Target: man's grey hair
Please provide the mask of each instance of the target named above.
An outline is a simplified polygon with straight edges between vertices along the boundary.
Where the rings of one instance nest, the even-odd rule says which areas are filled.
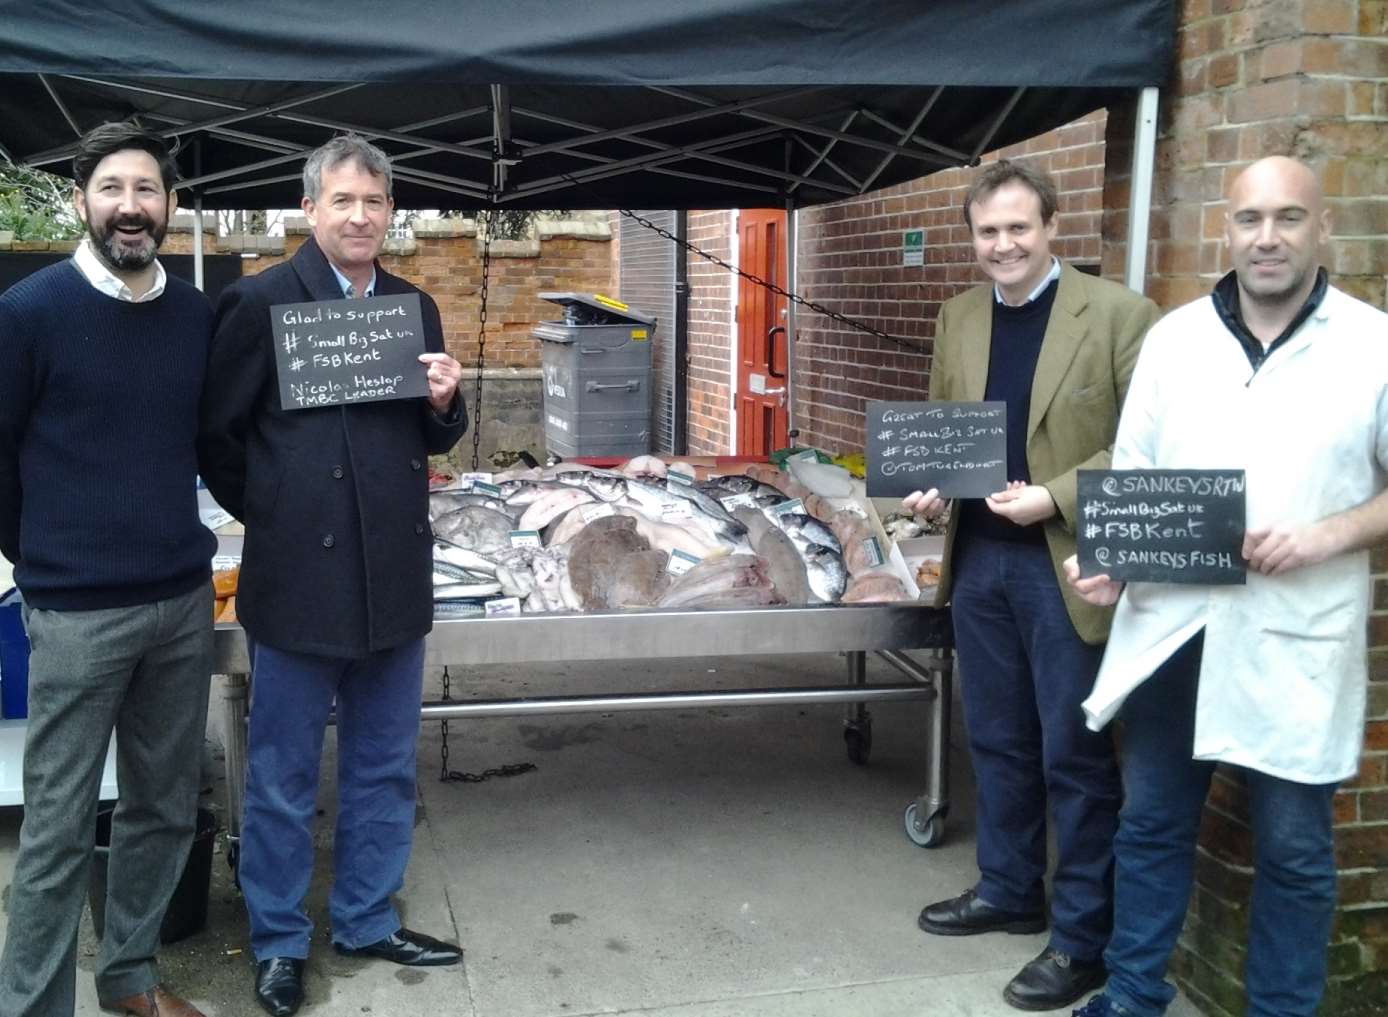
[[[392,196],[392,173],[390,160],[384,151],[354,132],[336,136],[310,153],[304,165],[303,174],[303,187],[305,196],[315,203],[320,199],[323,170],[331,170],[348,161],[355,162],[357,166],[374,176],[384,177],[387,198]]]

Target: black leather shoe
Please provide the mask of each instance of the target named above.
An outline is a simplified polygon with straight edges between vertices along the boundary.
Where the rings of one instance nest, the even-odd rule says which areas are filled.
[[[960,936],[999,931],[1021,934],[1041,932],[1047,927],[1045,913],[1015,912],[994,907],[978,898],[975,891],[970,889],[956,897],[927,906],[918,917],[918,926],[925,932],[937,935]]]
[[[1006,1002],[1014,1008],[1030,1011],[1047,1011],[1069,1006],[1106,982],[1106,972],[1102,960],[1082,961],[1049,947],[1036,958],[1023,967],[1004,989],[1003,996]]]
[[[296,1014],[303,1002],[303,973],[305,961],[299,958],[271,957],[258,963],[255,986],[256,996],[262,1007],[273,1017],[291,1017]]]
[[[402,927],[394,934],[376,942],[359,948],[351,948],[335,945],[339,953],[349,956],[366,956],[382,958],[402,965],[413,966],[438,966],[455,964],[461,961],[464,952],[460,947]]]

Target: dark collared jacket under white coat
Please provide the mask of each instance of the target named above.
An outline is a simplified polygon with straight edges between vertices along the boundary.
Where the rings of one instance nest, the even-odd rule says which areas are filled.
[[[284,411],[280,405],[269,309],[272,305],[341,299],[341,286],[321,250],[310,237],[289,262],[241,279],[226,290],[219,301],[202,411],[199,461],[205,482],[218,502],[246,526],[237,602],[238,619],[256,640],[280,649],[336,657],[357,657],[423,637],[432,628],[432,539],[428,516],[427,455],[448,451],[468,426],[460,392],[446,417],[440,418],[423,398]],[[435,301],[420,292],[427,350],[443,351],[442,325]],[[419,292],[414,286],[376,266],[376,296]]]

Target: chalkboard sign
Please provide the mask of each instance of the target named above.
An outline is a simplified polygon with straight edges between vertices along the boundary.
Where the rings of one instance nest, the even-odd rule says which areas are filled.
[[[417,293],[388,296],[275,305],[270,310],[282,409],[289,410],[426,396],[430,393],[425,366],[416,359],[426,351],[420,301]]]
[[[1006,488],[1006,408],[1004,402],[916,402],[868,402],[866,410],[866,490],[871,497],[898,497],[936,487],[944,498],[979,498]]]
[[[1238,585],[1246,582],[1246,565],[1241,552],[1246,523],[1244,471],[1240,470],[1137,470],[1121,471],[1079,470],[1078,477],[1078,560],[1082,577],[1106,574],[1114,580],[1169,583]]]

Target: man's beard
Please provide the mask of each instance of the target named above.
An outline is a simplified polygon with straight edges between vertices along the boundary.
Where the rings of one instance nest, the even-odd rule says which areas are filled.
[[[153,262],[167,231],[167,222],[161,225],[145,215],[129,215],[109,219],[103,227],[99,228],[89,221],[87,225],[87,230],[95,248],[110,268],[127,271],[144,269]],[[144,242],[136,249],[121,242],[116,228],[121,225],[142,227],[147,235]]]

